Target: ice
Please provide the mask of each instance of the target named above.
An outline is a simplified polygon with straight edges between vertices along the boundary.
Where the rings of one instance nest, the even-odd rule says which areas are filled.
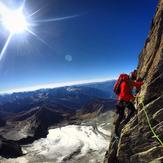
[[[43,138],[36,141],[28,147],[24,147],[28,154],[28,151],[33,151],[32,154],[36,156],[34,157],[40,156],[38,157],[42,156],[45,160],[55,160],[55,162],[61,162],[65,160],[77,159],[75,160],[77,160],[87,155],[90,155],[91,152],[93,157],[93,155],[99,155],[98,158],[103,157],[102,153],[104,153],[108,147],[108,143],[109,143],[108,139],[99,133],[94,131],[94,128],[91,126],[70,125],[61,128],[51,129],[49,131],[49,135],[48,133],[47,138]],[[91,157],[90,162],[92,162],[93,158],[92,159]]]
[[[29,162],[26,158],[22,157],[14,159],[6,159],[2,158],[2,160],[0,157],[0,163],[28,163]]]

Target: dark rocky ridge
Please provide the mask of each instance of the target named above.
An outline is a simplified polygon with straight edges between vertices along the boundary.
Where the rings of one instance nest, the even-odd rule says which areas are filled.
[[[11,158],[19,157],[19,156],[23,155],[20,145],[16,142],[11,140],[7,140],[2,137],[0,137],[0,154],[2,157]]]
[[[152,22],[151,29],[147,39],[144,47],[139,58],[138,73],[140,77],[144,78],[145,83],[142,88],[140,93],[139,93],[138,97],[135,101],[138,109],[138,113],[128,124],[124,126],[121,133],[121,137],[119,143],[115,142],[113,137],[110,145],[109,150],[106,154],[104,162],[107,163],[146,163],[155,162],[159,163],[163,162],[163,146],[158,142],[156,138],[154,138],[152,133],[147,122],[143,109],[142,102],[144,104],[152,126],[154,130],[163,142],[163,0],[160,0],[155,16]]]
[[[83,106],[79,112],[81,115],[90,113],[97,112],[103,113],[109,110],[108,109],[108,108],[112,108],[112,110],[115,106],[116,100],[110,99],[105,100],[107,99],[97,99],[95,100],[94,100],[88,103],[87,105]]]

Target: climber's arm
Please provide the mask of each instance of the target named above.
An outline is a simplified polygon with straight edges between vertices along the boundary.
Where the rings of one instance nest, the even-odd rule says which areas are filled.
[[[134,87],[139,88],[145,83],[143,82],[134,82],[133,80],[132,84]]]

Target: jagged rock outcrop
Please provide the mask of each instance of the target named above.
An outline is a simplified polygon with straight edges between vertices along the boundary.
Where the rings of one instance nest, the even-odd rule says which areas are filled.
[[[10,140],[6,140],[6,139],[0,136],[0,154],[2,157],[9,158],[15,158],[20,156],[23,155],[20,145],[14,141]]]
[[[7,120],[7,122],[6,126],[1,127],[0,130],[0,135],[4,137],[4,138],[8,140],[13,140],[18,142],[16,143],[23,144],[30,143],[37,139],[44,137],[48,134],[48,128],[51,126],[61,123],[67,119],[71,114],[64,112],[66,113],[64,113],[57,111],[53,108],[53,109],[45,107],[38,107],[40,106],[33,108],[28,111],[21,112],[14,115]]]
[[[116,102],[116,100],[112,99],[97,99],[93,100],[87,104],[83,106],[79,112],[80,114],[81,115],[95,112],[98,113],[96,112],[102,113],[107,112],[110,108],[110,110],[114,109]]]
[[[113,137],[110,145],[109,150],[106,154],[104,163],[112,163],[116,162],[123,163],[159,163],[163,162],[163,147],[157,139],[153,137],[153,134],[149,126],[144,110],[145,109],[148,116],[150,120],[151,125],[155,133],[157,134],[161,141],[163,141],[163,0],[160,0],[156,12],[155,16],[152,22],[151,29],[147,39],[144,47],[139,58],[138,73],[139,77],[143,78],[145,83],[142,88],[135,102],[137,104],[138,112],[134,117],[128,124],[124,126],[122,130],[121,135],[119,142],[116,142]]]

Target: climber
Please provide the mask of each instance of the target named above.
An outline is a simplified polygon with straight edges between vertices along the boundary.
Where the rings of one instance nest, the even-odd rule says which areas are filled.
[[[138,79],[137,76],[137,70],[135,69],[134,71],[129,74],[129,76],[132,81],[141,82],[143,81],[143,78],[139,77]],[[136,87],[133,92],[133,93],[135,96],[138,92],[139,94],[139,92],[141,88],[142,87]]]
[[[144,82],[137,82],[133,80],[136,80],[136,71],[134,71],[130,76],[126,74],[121,74],[116,82],[114,88],[114,92],[117,94],[118,98],[116,108],[116,112],[118,115],[118,117],[115,123],[115,134],[118,138],[120,135],[119,128],[121,123],[125,116],[125,108],[127,108],[131,111],[130,112],[127,116],[123,122],[123,124],[129,123],[127,122],[133,117],[136,110],[134,105],[132,101],[134,100],[134,95],[133,97],[132,91],[134,87],[139,88],[140,88],[143,83]]]
[[[134,71],[129,74],[130,79],[133,81],[135,81],[137,78],[137,70],[135,69]]]

